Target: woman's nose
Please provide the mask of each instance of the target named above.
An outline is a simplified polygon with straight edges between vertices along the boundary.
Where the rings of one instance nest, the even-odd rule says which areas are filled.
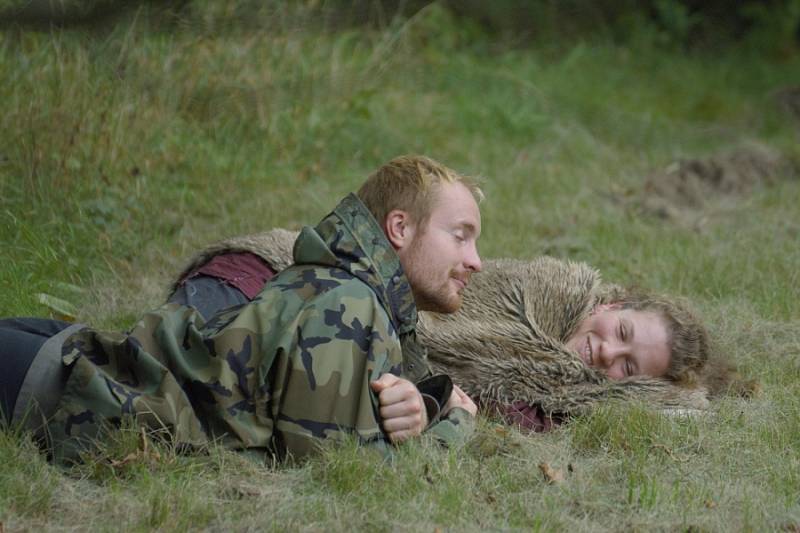
[[[625,346],[621,343],[613,341],[603,341],[600,346],[600,352],[598,355],[598,359],[602,367],[607,368],[611,366],[618,357],[625,354]]]

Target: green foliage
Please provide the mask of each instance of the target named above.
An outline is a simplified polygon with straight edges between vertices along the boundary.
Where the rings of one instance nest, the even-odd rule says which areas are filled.
[[[747,37],[750,45],[774,56],[783,57],[796,52],[800,38],[800,0],[787,0],[777,9],[773,6],[755,2],[745,4],[741,9],[743,17],[751,23],[752,28]]]
[[[597,0],[504,0],[492,2],[483,2],[476,0],[452,0],[443,3],[463,18],[477,23],[497,36],[504,36],[509,42],[534,41],[539,46],[557,45],[564,42],[585,41],[591,42],[612,40],[617,43],[638,48],[643,45],[682,49],[714,49],[734,42],[747,41],[767,51],[785,55],[797,52],[800,28],[796,0],[748,0],[732,4],[724,0],[649,0],[645,2]]]
[[[655,12],[655,23],[663,29],[659,36],[666,44],[682,44],[687,43],[691,32],[694,28],[700,22],[701,18],[698,14],[690,12],[689,7],[677,0],[655,0],[653,5]]]

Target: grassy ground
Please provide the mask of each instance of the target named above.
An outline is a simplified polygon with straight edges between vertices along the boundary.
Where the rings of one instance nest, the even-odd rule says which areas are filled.
[[[424,442],[401,447],[395,464],[385,465],[349,446],[297,467],[266,465],[221,450],[187,458],[164,448],[142,450],[135,430],[123,432],[97,460],[67,471],[49,465],[22,435],[0,432],[0,520],[6,529],[275,529],[417,529],[654,530],[726,531],[800,528],[800,248],[800,183],[786,174],[772,187],[758,187],[743,196],[710,201],[702,226],[687,226],[643,215],[628,203],[648,175],[679,157],[704,157],[755,140],[797,158],[798,124],[774,105],[772,90],[800,80],[800,54],[773,56],[742,48],[700,53],[656,49],[645,41],[625,46],[581,42],[528,50],[497,46],[470,26],[460,25],[435,7],[381,29],[319,29],[300,8],[271,3],[263,12],[243,16],[229,3],[195,2],[183,20],[167,25],[145,9],[102,31],[0,32],[0,290],[0,315],[48,315],[57,307],[95,325],[123,329],[141,312],[161,302],[169,277],[196,246],[224,236],[316,221],[380,163],[400,153],[426,153],[461,171],[485,177],[483,257],[530,257],[543,253],[588,261],[610,281],[636,283],[690,298],[706,318],[721,349],[763,386],[755,400],[722,399],[708,416],[690,420],[665,418],[638,406],[612,406],[549,434],[529,438],[484,419],[475,440],[464,450],[440,450]],[[563,473],[564,482],[547,484],[539,467],[542,462]]]

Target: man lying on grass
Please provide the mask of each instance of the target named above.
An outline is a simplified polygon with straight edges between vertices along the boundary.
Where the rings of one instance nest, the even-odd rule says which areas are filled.
[[[586,264],[541,257],[529,261],[509,260],[488,261],[463,294],[463,306],[454,314],[421,311],[418,333],[436,370],[447,374],[473,398],[508,421],[534,431],[548,430],[555,422],[582,413],[608,398],[639,399],[663,409],[702,409],[707,407],[709,394],[726,389],[733,367],[710,355],[708,334],[699,320],[679,301],[600,282],[599,273]],[[245,303],[259,292],[265,281],[291,264],[291,249],[297,233],[275,228],[269,232],[224,240],[199,252],[177,278],[169,300],[196,307],[209,317],[228,306]]]
[[[35,319],[13,319],[0,322],[0,355],[3,366],[0,388],[2,407],[12,423],[22,423],[49,440],[56,459],[73,459],[97,438],[102,427],[119,425],[124,417],[133,417],[137,424],[155,430],[166,430],[178,445],[203,446],[213,439],[232,449],[257,449],[281,457],[302,457],[314,451],[320,441],[353,434],[363,443],[388,453],[392,444],[428,432],[448,443],[462,441],[471,429],[477,406],[445,375],[433,375],[416,337],[417,309],[450,314],[461,306],[461,293],[481,264],[475,244],[482,228],[477,204],[483,194],[472,181],[425,157],[398,157],[376,171],[355,194],[349,195],[314,228],[304,227],[294,246],[294,265],[282,271],[248,304],[205,318],[193,308],[171,303],[142,317],[129,334],[100,332],[89,327]]]

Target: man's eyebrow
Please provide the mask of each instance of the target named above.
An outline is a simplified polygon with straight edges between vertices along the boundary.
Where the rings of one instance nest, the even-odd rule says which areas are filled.
[[[463,221],[458,221],[457,225],[469,232],[473,234],[477,232],[477,227],[473,224],[471,222]]]

